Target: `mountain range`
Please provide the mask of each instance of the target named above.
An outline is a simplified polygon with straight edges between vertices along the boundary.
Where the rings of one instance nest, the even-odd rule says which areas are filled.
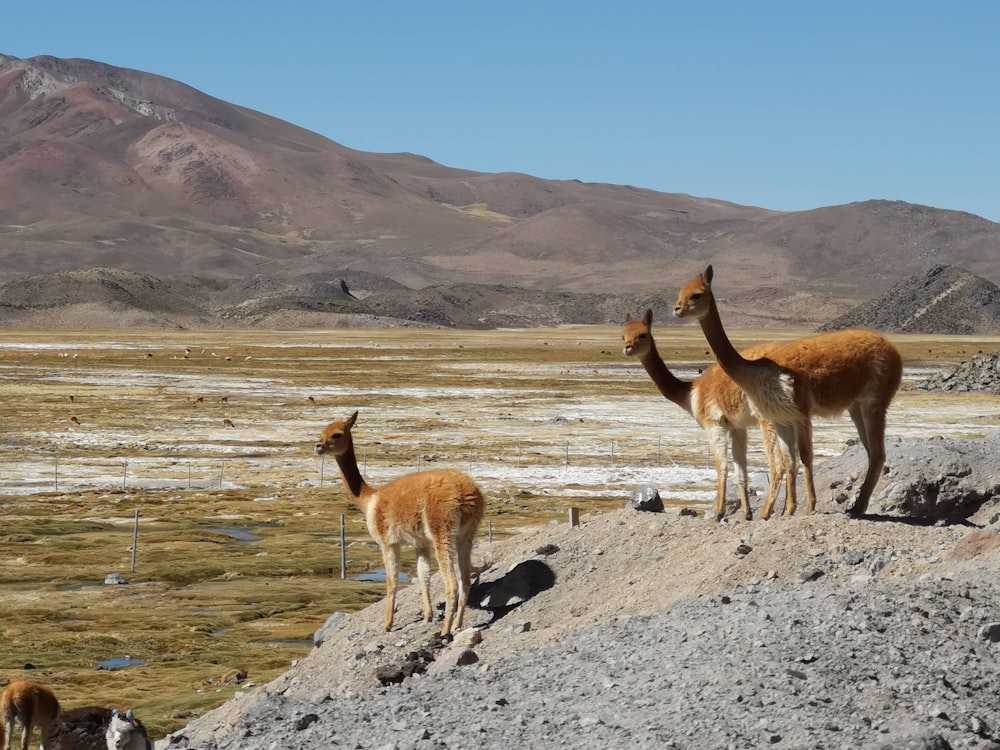
[[[633,186],[547,180],[520,173],[484,173],[449,167],[412,153],[362,153],[277,118],[214,98],[169,78],[92,61],[42,56],[22,59],[0,56],[0,325],[86,324],[89,315],[127,325],[409,324],[475,326],[621,322],[624,313],[655,305],[664,319],[679,285],[710,263],[715,267],[716,291],[735,323],[754,325],[820,325],[936,266],[955,266],[993,283],[1000,282],[1000,225],[971,214],[896,201],[873,200],[796,212],[782,212],[678,193],[664,193]]]

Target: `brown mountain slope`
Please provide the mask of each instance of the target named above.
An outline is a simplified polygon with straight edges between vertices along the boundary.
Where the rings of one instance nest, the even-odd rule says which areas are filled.
[[[222,101],[168,78],[89,61],[39,57],[26,60],[0,55],[0,262],[0,284],[29,275],[97,267],[116,268],[171,279],[225,280],[263,275],[287,284],[312,273],[331,280],[354,272],[390,280],[415,290],[464,283],[606,295],[671,297],[680,282],[710,262],[716,266],[720,294],[734,301],[733,315],[753,315],[760,321],[818,323],[884,291],[932,264],[956,264],[993,282],[1000,282],[1000,225],[968,214],[897,202],[875,201],[789,213],[628,186],[545,180],[516,173],[486,174],[446,167],[419,155],[361,153],[276,118]],[[823,313],[810,310],[809,297],[823,298]]]

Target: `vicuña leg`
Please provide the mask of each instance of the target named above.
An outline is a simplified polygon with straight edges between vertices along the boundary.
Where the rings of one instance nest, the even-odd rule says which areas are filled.
[[[786,498],[784,515],[788,516],[793,514],[797,505],[795,479],[797,475],[798,459],[798,447],[799,431],[797,425],[781,424],[773,424],[774,428],[780,441],[785,447],[787,454],[785,465],[786,475]],[[775,502],[778,494],[776,486],[772,486],[769,490],[766,502],[761,511],[761,518],[766,520],[772,515]]]
[[[813,476],[814,451],[813,442],[813,430],[811,420],[807,419],[798,426],[798,449],[799,459],[803,469],[804,480],[807,503],[806,513],[811,514],[815,511],[816,501],[816,494]],[[791,514],[786,507],[786,516]]]
[[[417,548],[417,574],[421,592],[423,607],[423,616],[424,622],[431,622],[433,619],[433,607],[430,592],[431,564],[430,550],[425,546]]]
[[[720,425],[716,424],[709,427],[706,432],[709,440],[709,445],[717,475],[717,489],[714,522],[718,523],[725,516],[725,503],[727,488],[728,460],[728,434],[725,428]]]
[[[471,584],[471,573],[472,565],[471,561],[473,542],[472,538],[473,534],[462,530],[456,545],[456,552],[458,561],[459,573],[458,609],[453,627],[457,629],[462,627]]]
[[[400,543],[391,544],[387,543],[383,545],[383,559],[386,576],[386,597],[385,630],[390,631],[392,627],[394,616],[396,592],[398,583],[398,564],[400,556]]]
[[[733,457],[742,512],[745,520],[752,520],[753,515],[750,505],[748,491],[747,446],[747,431],[743,429],[734,429],[731,431],[732,439],[731,450]]]
[[[864,482],[854,505],[848,512],[854,518],[865,514],[871,496],[885,463],[884,435],[885,431],[885,409],[866,409],[864,405],[856,403],[850,407],[849,411],[868,454],[868,466]]]
[[[435,550],[445,589],[445,611],[441,634],[448,635],[452,629],[452,625],[456,615],[459,593],[455,570],[456,562],[455,548],[451,540],[437,538],[435,542]]]

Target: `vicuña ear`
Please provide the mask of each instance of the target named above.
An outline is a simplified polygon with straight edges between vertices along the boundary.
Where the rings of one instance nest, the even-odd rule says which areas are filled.
[[[356,411],[346,420],[345,425],[348,429],[349,428],[353,427],[357,419],[358,415],[358,411]]]
[[[713,270],[712,265],[709,265],[703,275],[703,279],[707,284],[711,284],[713,276]]]
[[[644,321],[647,326],[651,325],[652,321],[652,312],[651,308],[647,308],[644,315]]]

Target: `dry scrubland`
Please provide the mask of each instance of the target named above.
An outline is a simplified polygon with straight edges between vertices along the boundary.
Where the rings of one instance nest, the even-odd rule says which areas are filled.
[[[701,432],[691,419],[660,396],[639,365],[622,354],[618,327],[575,327],[552,330],[472,332],[441,331],[207,332],[4,332],[0,338],[0,397],[4,426],[0,496],[5,522],[0,537],[1,632],[5,641],[0,683],[26,675],[52,685],[65,706],[99,703],[135,709],[156,738],[231,697],[237,687],[220,684],[229,669],[245,668],[252,683],[266,683],[311,649],[311,635],[335,609],[356,609],[382,597],[382,583],[339,579],[339,514],[346,513],[349,577],[379,565],[359,513],[348,507],[335,465],[313,455],[314,440],[327,421],[360,409],[356,440],[364,471],[374,484],[431,464],[453,466],[475,475],[486,491],[493,536],[501,539],[515,527],[564,519],[569,506],[593,512],[621,507],[634,487],[653,482],[669,502],[708,509],[715,483]],[[894,337],[907,363],[904,385],[890,414],[888,436],[981,436],[996,427],[997,396],[912,390],[912,383],[978,353],[997,349],[1000,341],[953,337]],[[699,330],[663,326],[654,330],[661,353],[681,377],[693,377],[710,357]],[[847,418],[816,425],[817,457],[838,454],[855,433]],[[736,345],[802,335],[804,331],[735,332]],[[135,511],[141,515],[136,567],[132,572],[132,528]],[[762,467],[759,440],[752,440],[751,464]],[[122,573],[128,585],[104,585],[109,573]],[[108,661],[130,665],[114,672],[98,666]]]

